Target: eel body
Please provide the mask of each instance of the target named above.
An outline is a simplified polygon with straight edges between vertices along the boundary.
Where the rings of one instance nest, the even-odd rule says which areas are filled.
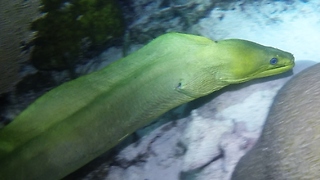
[[[25,179],[58,179],[63,177],[77,169],[111,148],[117,144],[123,139],[138,129],[148,124],[154,119],[169,110],[177,106],[208,94],[230,84],[239,83],[253,79],[278,74],[291,69],[294,65],[294,59],[292,54],[270,47],[263,46],[249,41],[235,39],[219,41],[213,41],[204,37],[177,33],[168,33],[155,39],[141,49],[130,55],[117,61],[101,70],[63,84],[39,98],[25,110],[11,123],[0,131],[0,179],[4,180]]]
[[[277,95],[271,108],[261,136],[254,147],[244,156],[240,160],[236,167],[232,177],[233,180],[288,180],[311,180],[320,179],[320,113],[319,109],[320,105],[320,63],[303,71],[294,77],[282,87]]]

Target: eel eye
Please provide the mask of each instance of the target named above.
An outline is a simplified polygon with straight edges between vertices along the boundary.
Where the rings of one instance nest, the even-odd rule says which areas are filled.
[[[278,60],[277,58],[273,58],[270,60],[270,64],[273,65],[277,64]]]

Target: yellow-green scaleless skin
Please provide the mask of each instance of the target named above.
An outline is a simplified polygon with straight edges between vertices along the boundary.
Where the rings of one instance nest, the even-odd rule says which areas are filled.
[[[101,70],[66,83],[50,91],[38,99],[25,110],[11,123],[0,131],[0,179],[48,179],[60,179],[116,145],[125,137],[140,128],[148,124],[157,117],[175,107],[218,90],[230,84],[243,82],[253,79],[278,74],[291,69],[294,65],[294,57],[290,53],[244,40],[231,39],[216,42],[201,36],[175,33],[168,33],[157,38],[133,54],[121,59]]]

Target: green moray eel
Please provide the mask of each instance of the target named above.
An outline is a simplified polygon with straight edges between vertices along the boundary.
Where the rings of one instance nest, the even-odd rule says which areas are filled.
[[[231,180],[320,180],[320,113],[319,109],[320,101],[320,63],[303,71],[294,77],[281,88],[276,97],[272,105],[261,136],[254,147],[244,156],[240,160],[236,167]]]
[[[213,92],[231,84],[244,82],[253,79],[278,74],[291,69],[294,65],[294,57],[289,53],[270,47],[266,47],[249,41],[233,39],[216,42],[204,37],[177,33],[168,33],[155,39],[141,49],[130,55],[117,61],[101,70],[66,83],[48,92],[33,103],[11,123],[0,131],[0,179],[47,179],[59,179],[72,172],[106,151],[113,147],[126,137],[138,129],[148,124],[158,116],[177,106]]]

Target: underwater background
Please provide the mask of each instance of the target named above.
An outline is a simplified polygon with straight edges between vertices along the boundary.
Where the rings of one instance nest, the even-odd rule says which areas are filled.
[[[51,89],[65,82],[98,70],[140,48],[155,38],[167,32],[180,32],[204,36],[214,40],[236,38],[249,40],[261,44],[278,48],[293,53],[296,61],[293,71],[279,75],[230,86],[203,98],[181,106],[163,115],[150,125],[139,130],[107,154],[101,156],[88,165],[64,179],[88,179],[137,180],[146,179],[155,180],[170,179],[225,180],[229,179],[234,168],[239,159],[253,146],[260,134],[272,103],[278,91],[289,79],[302,70],[319,62],[320,52],[318,48],[320,41],[320,2],[316,0],[226,0],[81,0],[29,0],[25,1],[11,0],[1,0],[0,5],[0,100],[1,126],[5,126],[37,98]]]

